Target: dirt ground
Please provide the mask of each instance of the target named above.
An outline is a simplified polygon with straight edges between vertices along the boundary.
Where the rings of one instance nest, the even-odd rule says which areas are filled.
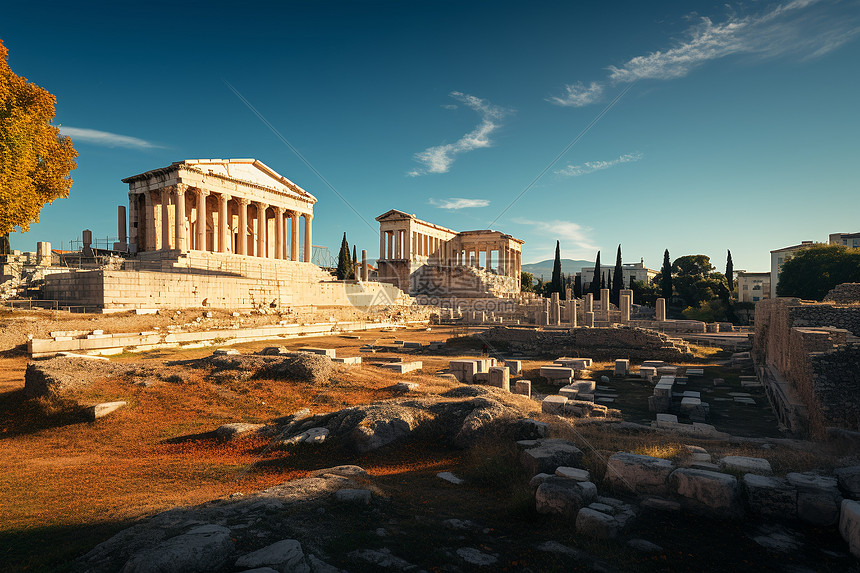
[[[481,518],[495,537],[510,547],[509,558],[498,570],[577,570],[581,564],[533,550],[538,539],[555,539],[617,563],[628,562],[621,570],[784,570],[784,558],[775,557],[750,541],[746,525],[721,525],[721,536],[709,536],[710,524],[684,517],[684,529],[660,514],[643,517],[667,551],[659,556],[634,555],[617,547],[575,538],[571,525],[536,514],[509,450],[491,443],[475,450],[451,450],[427,438],[358,456],[332,447],[279,450],[260,438],[221,443],[210,434],[221,424],[239,421],[263,423],[305,407],[318,414],[398,396],[392,385],[402,379],[420,383],[419,393],[440,394],[458,383],[436,376],[452,358],[480,355],[480,349],[360,353],[364,344],[384,345],[399,340],[431,342],[469,333],[463,328],[413,328],[403,331],[260,342],[234,346],[245,354],[270,346],[338,348],[338,356],[363,356],[364,366],[339,369],[329,385],[316,387],[302,382],[209,379],[205,372],[182,368],[181,361],[208,356],[213,349],[165,350],[112,357],[113,362],[146,364],[155,368],[158,379],[146,387],[126,378],[95,380],[77,397],[81,403],[126,400],[129,406],[95,423],[25,398],[23,388],[27,358],[19,352],[28,332],[41,337],[49,331],[102,328],[108,332],[137,331],[175,322],[176,315],[95,317],[18,312],[13,318],[4,314],[0,337],[0,479],[0,562],[4,571],[65,571],[73,559],[138,519],[174,507],[196,504],[235,493],[265,488],[321,468],[347,463],[361,465],[390,493],[390,514],[413,518],[422,515]],[[682,456],[682,443],[702,445],[715,454],[757,455],[768,458],[780,472],[831,466],[840,454],[823,448],[798,449],[775,442],[766,450],[753,445],[611,432],[597,425],[552,421],[559,435],[575,441],[587,454],[592,471],[599,479],[601,461],[617,449],[665,457]],[[739,427],[756,436],[778,436],[761,399],[752,410],[736,410],[726,402],[711,402],[718,429]],[[607,386],[619,396],[616,405],[630,421],[643,422],[652,418],[642,408],[643,397],[650,393],[633,381],[612,380]],[[809,547],[798,558],[814,570],[840,570],[845,562],[820,553],[838,548],[840,540],[829,530],[816,533],[821,550]],[[423,361],[423,372],[399,376],[372,364],[403,358]],[[343,544],[358,543],[368,534],[366,522],[345,522]],[[440,483],[435,474],[446,470],[470,478],[468,485],[457,490]],[[451,533],[426,531],[416,524],[410,532],[415,543]],[[714,364],[707,367],[706,378],[722,375],[732,387],[737,375]],[[525,376],[530,378],[544,361],[524,359]],[[242,316],[249,321],[279,320],[271,316]],[[609,369],[609,363],[595,365],[596,378]],[[545,420],[535,400],[532,416]],[[225,313],[212,320],[237,320]]]

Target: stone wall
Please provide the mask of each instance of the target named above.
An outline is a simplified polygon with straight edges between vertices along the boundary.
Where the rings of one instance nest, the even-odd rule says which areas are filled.
[[[91,270],[73,270],[46,276],[42,298],[59,301],[61,305],[85,306],[106,309],[168,308],[218,308],[245,309],[262,307],[279,308],[294,306],[385,306],[410,303],[410,299],[394,286],[377,282],[336,281],[326,272],[310,263],[192,251],[172,259],[144,261],[128,270],[95,269]]]
[[[845,304],[860,303],[860,283],[844,283],[839,285],[838,285],[827,294],[824,299],[826,301],[835,302]]]
[[[577,328],[559,331],[540,331],[532,329],[497,327],[482,333],[481,338],[503,345],[507,345],[510,349],[531,354],[548,355],[556,358],[560,356],[582,356],[602,361],[626,358],[636,362],[647,360],[663,360],[669,362],[688,360],[693,357],[675,346],[666,335],[648,330],[635,328]]]
[[[808,413],[808,431],[815,437],[823,437],[827,427],[839,427],[851,430],[860,430],[860,342],[856,337],[860,332],[860,306],[805,302],[795,298],[779,298],[760,301],[756,306],[754,351],[758,361],[778,371],[805,405]]]

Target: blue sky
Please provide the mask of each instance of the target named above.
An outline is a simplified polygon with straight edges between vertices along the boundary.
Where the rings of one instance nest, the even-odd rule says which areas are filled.
[[[56,124],[70,134],[80,155],[70,196],[45,207],[29,234],[12,233],[12,248],[34,250],[36,240],[50,240],[56,249],[89,227],[98,238],[116,234],[116,206],[128,202],[121,178],[190,158],[257,158],[317,196],[313,243],[338,248],[342,232],[374,258],[378,247],[376,216],[394,207],[456,230],[495,228],[525,240],[523,262],[551,258],[558,238],[565,258],[593,259],[599,248],[607,261],[621,242],[625,260],[659,268],[666,247],[673,257],[703,252],[721,269],[730,248],[736,269],[768,270],[770,250],[809,240],[825,240],[830,232],[860,232],[860,4],[857,0],[719,3],[709,2],[323,2],[26,2],[6,1],[0,25],[12,69],[58,96]],[[326,179],[327,185],[237,96],[237,91]]]

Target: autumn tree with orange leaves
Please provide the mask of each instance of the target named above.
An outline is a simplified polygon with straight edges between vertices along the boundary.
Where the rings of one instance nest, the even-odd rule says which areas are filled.
[[[56,199],[67,197],[72,183],[69,172],[76,167],[75,158],[77,154],[70,139],[61,135],[58,127],[50,125],[55,113],[56,98],[46,90],[13,73],[7,62],[8,51],[0,40],[0,254],[8,253],[8,234],[17,227],[26,232],[31,223],[37,222],[41,208]]]

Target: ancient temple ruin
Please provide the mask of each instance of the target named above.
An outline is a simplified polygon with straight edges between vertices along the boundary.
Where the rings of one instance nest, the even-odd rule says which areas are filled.
[[[391,210],[376,218],[380,225],[379,281],[390,283],[412,295],[429,295],[467,297],[510,297],[519,294],[520,288],[522,240],[498,231],[482,230],[458,232],[418,219],[415,215],[396,210]]]

